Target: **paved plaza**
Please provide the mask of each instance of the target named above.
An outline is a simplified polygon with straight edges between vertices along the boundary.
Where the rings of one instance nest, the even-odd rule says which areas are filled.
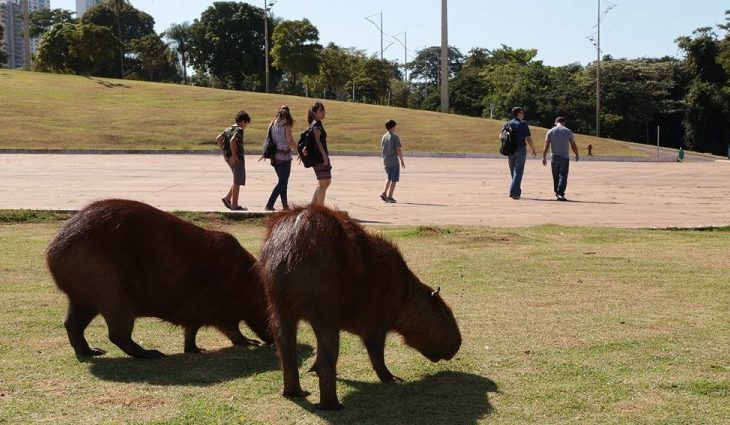
[[[730,225],[730,161],[684,162],[616,162],[590,161],[572,162],[567,193],[568,202],[554,201],[550,169],[537,160],[528,160],[523,183],[523,199],[508,199],[509,173],[505,159],[408,157],[395,194],[398,204],[385,204],[380,199],[385,177],[380,157],[333,156],[333,182],[327,198],[327,204],[348,211],[350,215],[366,223],[406,225],[451,224],[507,227],[552,224],[629,227],[685,227]],[[229,169],[221,157],[208,154],[169,155],[109,154],[4,154],[0,156],[0,209],[76,210],[95,200],[114,197],[140,200],[165,210],[225,211],[220,199],[226,192],[231,179]],[[253,211],[261,211],[276,181],[274,170],[266,161],[257,162],[258,156],[246,156],[247,184],[241,191],[241,204]],[[292,204],[309,202],[316,183],[312,170],[295,163],[290,181],[289,198]]]

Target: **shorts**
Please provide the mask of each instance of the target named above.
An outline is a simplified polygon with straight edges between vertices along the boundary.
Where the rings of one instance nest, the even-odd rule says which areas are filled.
[[[327,165],[316,166],[312,167],[315,172],[315,173],[317,180],[325,180],[333,178],[331,172],[332,168],[333,167],[329,164]]]
[[[400,171],[400,167],[397,165],[393,166],[385,166],[385,171],[389,182],[399,182]]]
[[[246,180],[245,167],[245,163],[243,159],[239,159],[239,161],[235,164],[230,161],[230,158],[225,158],[226,162],[229,166],[232,172],[233,176],[233,185],[245,186]]]

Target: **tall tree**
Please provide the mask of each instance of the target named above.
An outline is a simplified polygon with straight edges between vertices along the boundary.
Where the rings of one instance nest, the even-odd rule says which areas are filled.
[[[191,26],[188,21],[180,24],[172,24],[164,33],[164,37],[168,39],[172,47],[180,59],[184,84],[188,84],[187,70],[188,64],[189,46],[192,35]]]
[[[179,81],[179,75],[177,69],[175,56],[167,44],[165,44],[159,35],[153,33],[134,40],[130,44],[130,51],[134,58],[131,64],[130,68],[134,70],[141,79],[151,81],[157,81],[174,82]]]
[[[419,79],[425,81],[428,85],[436,86],[439,84],[440,76],[440,54],[441,50],[440,46],[432,46],[419,51],[414,59],[409,63],[408,67],[411,72],[411,78],[418,80]],[[455,74],[460,71],[463,65],[463,55],[456,47],[449,47],[448,52],[448,58],[449,62],[448,66],[450,79]]]
[[[39,9],[30,13],[30,37],[39,37],[49,30],[56,24],[63,23],[77,23],[77,21],[74,17],[74,12],[62,9]]]
[[[288,77],[288,83],[292,91],[296,89],[299,76],[315,75],[319,70],[320,54],[322,47],[319,43],[319,31],[307,18],[295,21],[284,21],[275,26],[272,36],[273,46],[271,54],[273,60],[272,65],[284,71]]]
[[[207,74],[237,90],[247,89],[254,90],[262,88],[265,73],[264,58],[263,9],[252,6],[246,3],[224,2],[215,2],[203,12],[199,20],[195,20],[191,26],[191,38],[189,46],[189,58],[196,71],[201,74]],[[274,23],[271,19],[269,23],[273,27]]]
[[[0,24],[0,68],[5,64],[7,63],[8,59],[8,57],[3,45],[4,43],[4,28],[2,24]]]
[[[121,43],[111,30],[104,26],[63,23],[55,25],[47,32],[41,38],[35,60],[35,68],[41,71],[65,73],[69,72],[81,75],[94,75],[105,76],[104,71],[108,62],[114,59]]]

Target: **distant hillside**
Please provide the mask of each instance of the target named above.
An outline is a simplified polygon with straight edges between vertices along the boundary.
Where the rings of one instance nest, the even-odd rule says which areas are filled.
[[[244,108],[254,119],[245,135],[252,148],[259,148],[269,121],[280,105],[290,105],[296,120],[295,134],[306,126],[306,110],[314,100],[298,97],[202,88],[188,86],[17,71],[0,69],[0,149],[161,149],[209,150],[214,146],[213,138],[231,122],[235,112]],[[497,135],[502,125],[500,121],[397,108],[332,101],[326,101],[327,115],[325,123],[332,149],[339,151],[378,151],[380,138],[384,131],[384,122],[391,118],[397,121],[405,152],[498,153]],[[578,144],[583,154],[588,143],[593,144],[595,155],[617,155],[640,156],[645,154],[626,147],[623,143],[587,136],[578,136]],[[533,136],[541,147],[546,129],[533,128]]]

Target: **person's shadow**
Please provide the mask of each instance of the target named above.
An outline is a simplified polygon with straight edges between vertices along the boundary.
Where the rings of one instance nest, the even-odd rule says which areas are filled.
[[[474,424],[494,410],[489,400],[489,393],[499,392],[498,386],[489,378],[462,372],[443,371],[416,381],[397,384],[389,384],[339,380],[355,389],[339,400],[345,408],[336,412],[316,410],[311,403],[317,401],[300,399],[296,402],[305,409],[311,411],[330,424],[408,424],[421,425],[426,423],[458,425]]]
[[[114,358],[96,357],[84,360],[91,364],[90,371],[94,376],[106,381],[130,383],[145,383],[157,385],[175,385],[208,386],[263,372],[280,369],[275,349],[272,345],[250,348],[233,346],[214,351],[209,351],[198,354],[174,354],[155,360],[131,358],[127,356]],[[299,364],[312,355],[313,349],[310,345],[298,344]]]

